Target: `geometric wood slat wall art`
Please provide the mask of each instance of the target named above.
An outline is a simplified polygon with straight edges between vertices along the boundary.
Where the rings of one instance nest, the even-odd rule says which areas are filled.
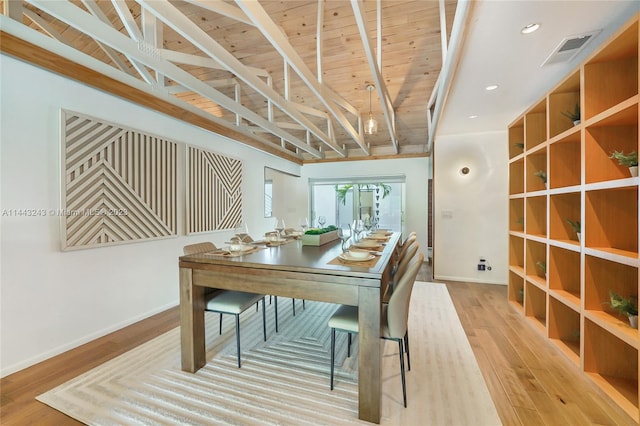
[[[76,113],[64,111],[62,115],[64,172],[62,198],[62,243],[63,249],[74,249],[95,247],[177,236],[177,144],[164,139]]]
[[[187,153],[188,162],[187,185],[187,233],[189,234],[235,228],[242,219],[242,161],[190,146]]]

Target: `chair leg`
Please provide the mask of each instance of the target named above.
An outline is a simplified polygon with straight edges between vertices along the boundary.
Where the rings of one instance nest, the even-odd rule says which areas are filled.
[[[351,355],[351,349],[352,337],[351,333],[348,333],[348,357],[352,356]]]
[[[223,315],[221,312],[219,315],[219,333],[221,336],[222,332],[222,319]]]
[[[333,390],[334,386],[334,370],[335,348],[335,339],[336,333],[335,328],[331,328],[331,357],[330,378],[330,389]]]
[[[266,312],[265,299],[263,296],[262,301],[262,307],[263,313],[262,311],[263,319],[263,338],[266,343]]]
[[[274,306],[275,324],[275,328],[277,334],[278,332],[278,306],[277,301],[278,303],[278,297],[276,296],[274,296]]]
[[[403,395],[403,399],[405,409],[407,406],[406,391],[405,372],[404,365],[403,342],[403,338],[399,339],[398,338],[399,350],[400,365],[401,371],[401,376]]]
[[[306,309],[305,302],[304,298],[302,301],[303,309],[303,310]]]
[[[405,332],[404,341],[405,349],[407,357],[407,371],[411,371],[410,360],[409,340],[408,335],[408,329],[406,333]]]
[[[296,312],[295,299],[292,299],[293,317],[294,316],[295,318]]]
[[[238,368],[241,368],[241,358],[240,337],[240,330],[239,315],[236,314],[235,317],[236,330],[237,350],[237,356]]]

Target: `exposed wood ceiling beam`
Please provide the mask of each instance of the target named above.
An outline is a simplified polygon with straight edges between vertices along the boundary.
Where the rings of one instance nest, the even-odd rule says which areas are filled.
[[[21,0],[3,0],[3,14],[21,23],[23,12],[23,8]]]
[[[471,15],[471,10],[473,6],[471,0],[459,0],[456,9],[451,34],[451,38],[447,47],[446,57],[443,57],[443,65],[437,83],[437,92],[435,99],[434,111],[431,117],[429,128],[426,152],[430,153],[431,151],[441,113],[442,113],[459,59],[466,33],[464,29],[467,25],[467,21]]]
[[[169,61],[173,62],[220,70],[226,70],[226,68],[216,60],[211,57],[185,53],[167,49],[160,49],[162,56]],[[263,69],[247,66],[245,67],[255,75],[261,77],[268,77],[269,75],[267,71]]]
[[[150,11],[203,52],[220,63],[229,71],[275,105],[294,120],[308,129],[317,138],[340,154],[344,156],[343,150],[339,147],[323,132],[298,111],[290,106],[288,101],[251,72],[236,58],[208,35],[167,0],[157,0],[150,2],[145,2],[138,0],[142,7]],[[309,152],[312,147],[305,147],[304,141],[302,145],[294,143],[297,147]],[[284,139],[291,142],[288,138],[280,136]]]
[[[105,53],[114,64],[122,71],[128,73],[126,74],[134,75],[134,73],[130,68],[120,57],[115,50],[104,44],[98,41],[95,41],[98,45]],[[110,22],[106,16],[99,7],[94,0],[82,0],[82,2],[89,12],[103,22],[110,25]]]
[[[253,22],[249,19],[243,11],[237,7],[219,0],[184,0],[187,2],[213,12],[227,17],[251,26],[253,26]]]
[[[377,62],[369,38],[369,32],[363,7],[361,0],[351,0],[355,18],[360,32],[365,54],[373,75],[374,83],[379,97],[382,109],[389,131],[392,144],[395,152],[399,153],[398,144],[398,140],[395,123],[395,114],[390,97],[380,70],[380,66]],[[380,33],[381,26],[378,24],[378,33]],[[378,51],[381,50],[379,46]]]
[[[149,67],[162,73],[180,84],[209,99],[228,110],[241,115],[248,120],[266,129],[316,157],[323,156],[320,152],[292,135],[269,122],[252,111],[238,104],[233,100],[199,80],[177,66],[161,58],[158,52],[153,50],[148,45],[146,49],[140,49],[140,45],[113,28],[76,6],[67,1],[59,1],[51,2],[43,0],[26,0],[30,3],[51,15],[115,49]]]
[[[322,75],[323,63],[322,59],[323,37],[324,20],[325,0],[318,0],[317,16],[316,33],[316,46],[317,78],[319,83],[322,84]]]
[[[63,36],[41,17],[30,9],[24,9],[24,15],[44,32],[51,37],[65,44],[69,44],[67,40]]]
[[[302,158],[249,132],[245,127],[230,127],[228,123],[191,105],[172,97],[162,98],[150,86],[135,78],[121,73],[114,68],[85,55],[72,56],[75,50],[3,16],[0,16],[0,40],[0,52],[30,63],[71,79],[127,100],[131,102],[186,122],[205,130],[242,143],[264,152],[302,165]]]
[[[139,43],[145,43],[144,38],[128,8],[124,0],[112,0],[113,5],[131,38]],[[155,84],[156,80],[151,75],[144,66],[134,59],[129,58],[133,66],[145,81],[150,84]]]
[[[301,79],[349,135],[360,147],[368,156],[369,150],[364,141],[362,134],[357,132],[341,111],[335,107],[334,101],[338,96],[330,89],[325,85],[320,84],[302,59],[291,45],[287,37],[273,21],[261,5],[256,1],[246,1],[236,0],[239,6],[252,21],[270,43],[296,72]]]

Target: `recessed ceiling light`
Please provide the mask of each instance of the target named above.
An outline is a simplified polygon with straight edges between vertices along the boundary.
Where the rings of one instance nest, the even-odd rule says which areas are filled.
[[[470,115],[469,118],[472,119],[478,118],[478,115]]]
[[[540,25],[541,24],[534,23],[533,23],[526,25],[521,31],[522,34],[529,34],[534,32],[539,29]]]
[[[494,84],[492,85],[486,86],[485,90],[490,91],[496,90],[499,86]]]

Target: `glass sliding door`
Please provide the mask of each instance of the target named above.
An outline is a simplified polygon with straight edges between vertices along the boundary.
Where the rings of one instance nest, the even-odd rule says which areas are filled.
[[[363,178],[319,179],[310,179],[310,201],[312,226],[320,226],[319,219],[325,218],[325,226],[332,224],[337,226],[350,223],[356,219],[378,219],[380,228],[402,232],[404,225],[404,176],[381,177],[375,177]]]

